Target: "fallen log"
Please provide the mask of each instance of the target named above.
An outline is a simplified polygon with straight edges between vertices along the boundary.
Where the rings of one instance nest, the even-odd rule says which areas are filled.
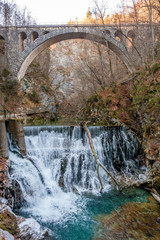
[[[101,178],[99,172],[99,167],[101,167],[111,178],[117,186],[120,192],[121,190],[122,192],[122,189],[120,185],[110,172],[98,161],[98,157],[97,157],[95,149],[93,143],[91,134],[87,126],[87,122],[83,122],[85,123],[81,123],[81,125],[86,132],[89,140],[90,147],[91,149],[96,162],[97,168],[97,174],[100,184],[101,187],[100,192],[102,192],[103,188],[103,186]]]
[[[159,203],[160,203],[160,196],[158,192],[153,188],[149,189],[151,188],[144,188],[149,191],[155,200]]]

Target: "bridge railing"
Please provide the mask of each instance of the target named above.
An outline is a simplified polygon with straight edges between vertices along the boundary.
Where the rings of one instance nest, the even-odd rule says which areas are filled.
[[[116,23],[104,24],[86,23],[82,23],[76,22],[72,24],[68,23],[48,23],[42,24],[26,25],[8,25],[6,26],[0,25],[0,28],[32,28],[46,28],[53,27],[51,28],[65,27],[114,27],[126,27],[137,26],[136,23],[130,23],[120,24],[120,25]],[[140,23],[139,26],[150,26],[150,24],[148,23]],[[160,23],[153,23],[154,26],[160,26]]]

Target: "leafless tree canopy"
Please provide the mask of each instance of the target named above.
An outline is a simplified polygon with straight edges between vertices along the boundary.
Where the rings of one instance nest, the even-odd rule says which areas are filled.
[[[23,25],[28,25],[35,24],[35,20],[32,18],[30,13],[25,6],[24,10],[23,8],[21,11],[14,1],[9,1],[11,2],[4,0],[0,0],[0,24],[4,26],[9,26],[14,25],[12,26]]]

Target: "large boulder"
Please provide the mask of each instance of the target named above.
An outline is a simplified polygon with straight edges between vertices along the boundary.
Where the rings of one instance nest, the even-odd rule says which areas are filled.
[[[38,222],[32,218],[27,218],[29,219],[23,219],[23,221],[18,224],[20,231],[20,239],[23,240],[44,240],[49,239],[49,234],[47,229],[45,229],[43,230]]]

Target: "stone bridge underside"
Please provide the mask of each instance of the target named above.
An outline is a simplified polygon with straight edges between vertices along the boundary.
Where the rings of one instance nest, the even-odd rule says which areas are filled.
[[[135,67],[133,63],[132,59],[126,46],[124,41],[122,33],[121,36],[119,31],[111,25],[106,26],[80,25],[75,26],[70,25],[60,26],[34,26],[22,27],[0,27],[0,37],[5,40],[5,54],[6,68],[15,76],[20,80],[23,78],[28,67],[33,60],[39,54],[45,49],[53,44],[57,43],[61,41],[72,39],[84,39],[98,42],[105,45],[117,55],[124,63],[128,69],[131,73],[135,71]],[[125,29],[125,35],[132,32],[134,27],[132,26]]]

